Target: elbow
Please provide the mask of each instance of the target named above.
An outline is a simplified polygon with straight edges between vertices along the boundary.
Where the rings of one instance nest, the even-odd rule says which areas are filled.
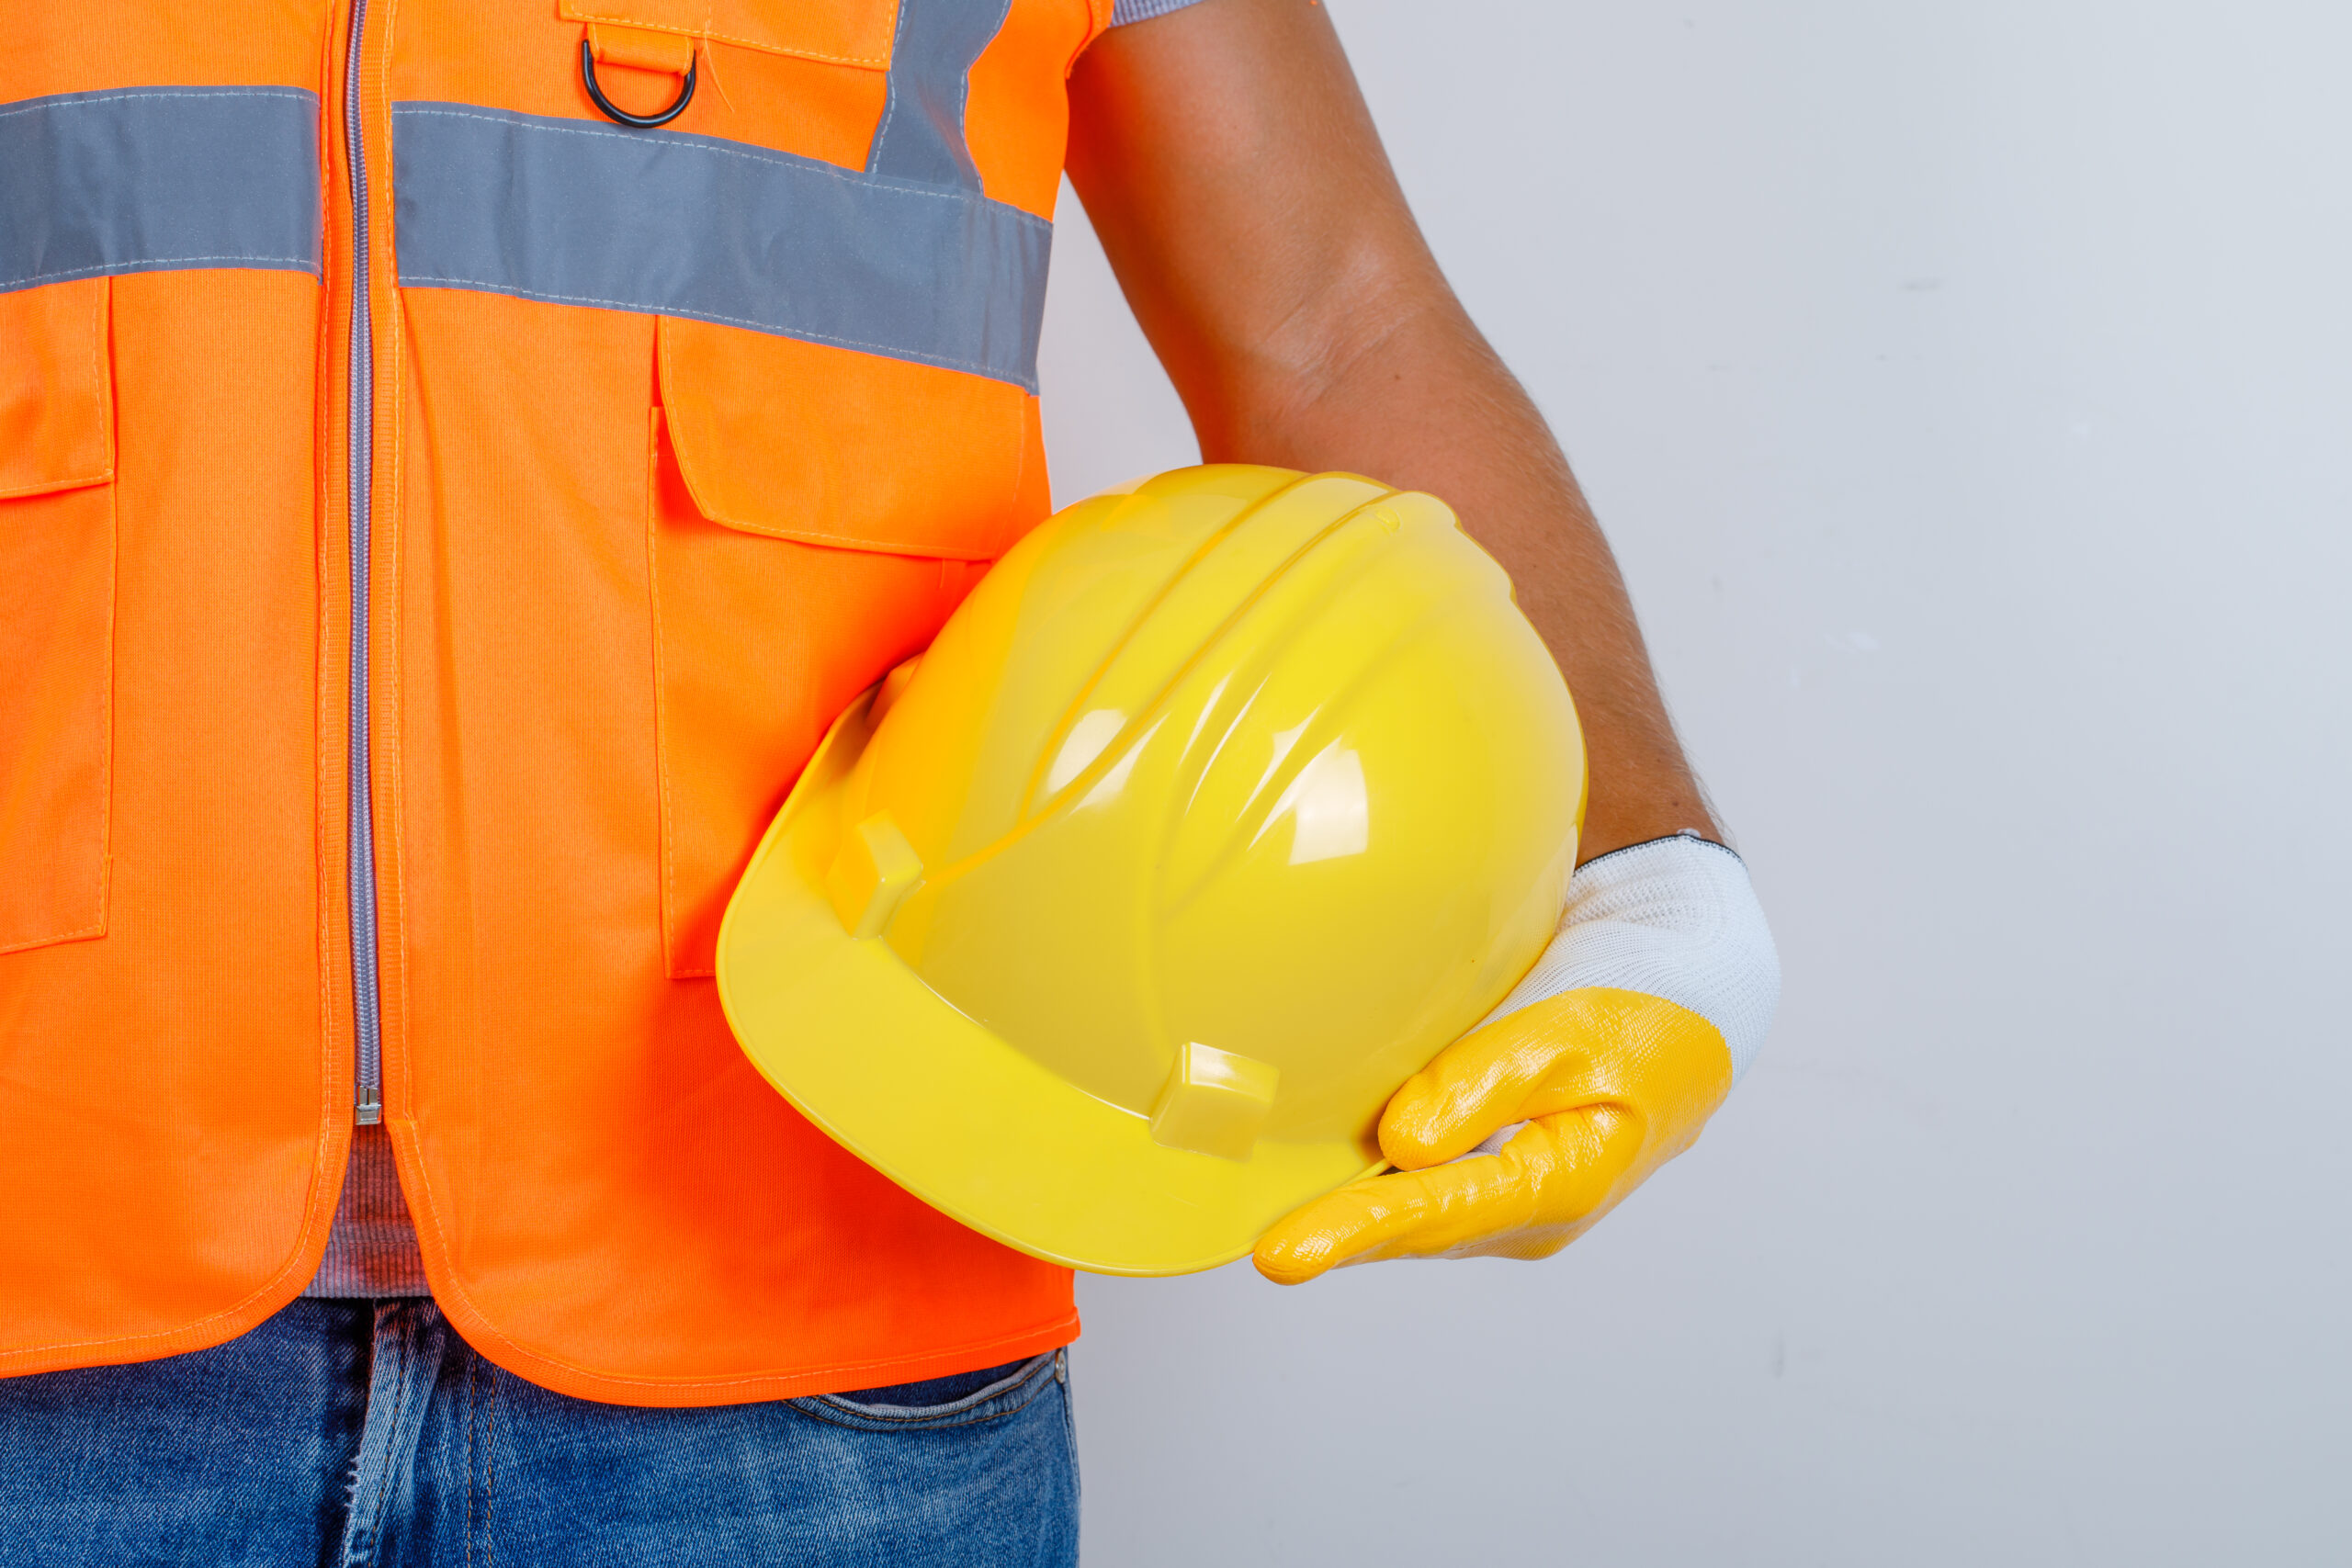
[[[1317,279],[1247,331],[1227,334],[1169,367],[1192,419],[1204,461],[1280,461],[1338,412],[1379,393],[1376,383],[1401,376],[1405,366],[1427,360],[1430,348],[1484,344],[1432,264],[1416,267],[1404,259],[1373,250],[1317,269]]]

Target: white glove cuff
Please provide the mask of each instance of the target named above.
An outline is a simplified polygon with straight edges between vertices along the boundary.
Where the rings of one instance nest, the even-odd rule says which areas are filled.
[[[1528,974],[1487,1021],[1575,988],[1612,987],[1662,998],[1704,1018],[1720,1032],[1730,1052],[1735,1083],[1757,1055],[1770,1029],[1781,987],[1777,953],[1742,860],[1729,849],[1690,834],[1629,846],[1590,861],[1574,873],[1558,933]]]

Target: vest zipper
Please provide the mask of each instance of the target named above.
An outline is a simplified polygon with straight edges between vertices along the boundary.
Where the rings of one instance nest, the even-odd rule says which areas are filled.
[[[372,330],[370,305],[369,209],[362,118],[361,65],[367,0],[353,0],[345,66],[344,125],[353,222],[352,290],[347,372],[348,527],[350,624],[347,754],[348,790],[347,852],[356,1066],[355,1120],[361,1126],[380,1121],[381,1056],[376,876],[372,816],[369,675],[369,637],[372,455]]]

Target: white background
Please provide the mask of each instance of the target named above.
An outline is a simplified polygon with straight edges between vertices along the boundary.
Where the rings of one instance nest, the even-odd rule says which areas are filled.
[[[1624,563],[1679,722],[1776,922],[1787,989],[1775,1037],[1704,1140],[1596,1233],[1549,1264],[1385,1265],[1284,1292],[1241,1267],[1178,1281],[1081,1280],[1088,1331],[1075,1355],[1090,1562],[1106,1567],[1507,1561],[1547,1564],[2322,1563],[2352,1561],[2348,1268],[2346,678],[2352,671],[2352,11],[2335,3],[1631,3],[1341,1],[1336,16],[1417,212],[1465,302],[1558,428]],[[1073,198],[1064,201],[1046,336],[1046,423],[1061,500],[1196,456],[1181,409],[1136,331]]]

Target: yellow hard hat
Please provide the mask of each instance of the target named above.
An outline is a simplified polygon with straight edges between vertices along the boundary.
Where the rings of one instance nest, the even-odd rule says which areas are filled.
[[[1552,935],[1574,860],[1586,762],[1570,695],[1498,569],[1436,500],[1350,475],[1216,465],[1181,470],[1066,508],[1006,554],[931,646],[841,715],[766,833],[729,905],[718,944],[717,978],[728,1018],[752,1063],[808,1119],[885,1175],[956,1220],[1036,1257],[1100,1273],[1170,1275],[1229,1262],[1295,1204],[1378,1168],[1376,1119],[1394,1089],[1498,1003]]]

